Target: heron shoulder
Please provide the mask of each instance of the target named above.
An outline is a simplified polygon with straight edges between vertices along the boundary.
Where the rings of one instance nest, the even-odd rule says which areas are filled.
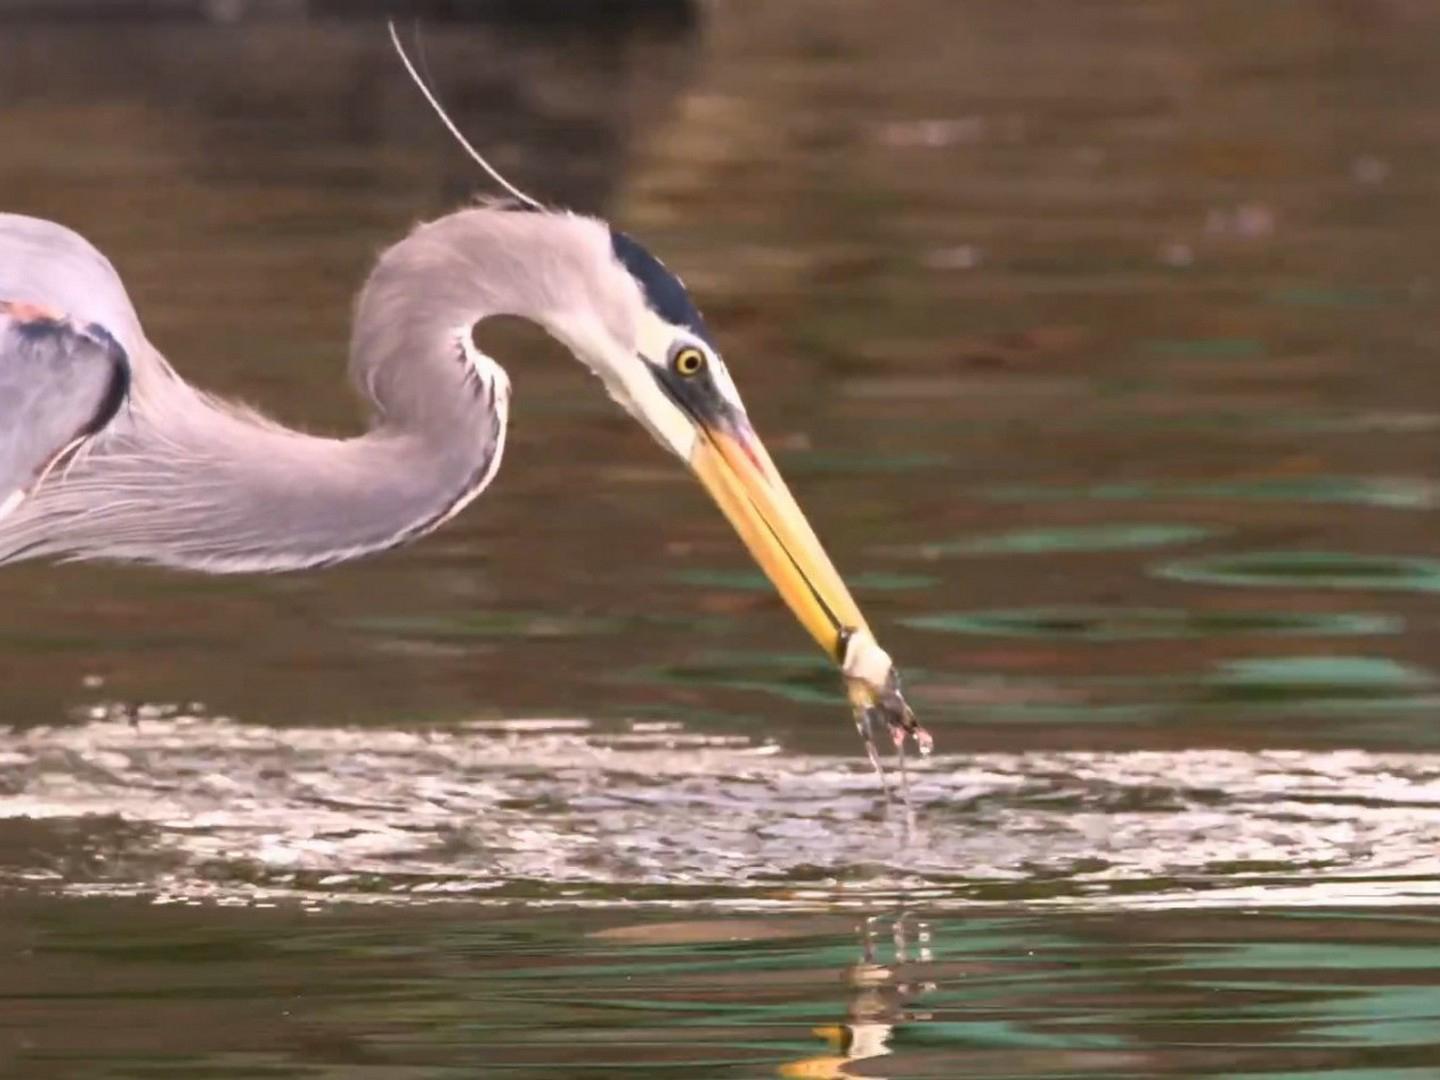
[[[53,221],[11,213],[0,213],[0,298],[31,303],[64,313],[79,324],[100,326],[120,344],[132,359],[142,354],[143,335],[138,317],[120,278],[110,260],[86,238],[74,230]]]
[[[110,424],[121,407],[129,390],[130,369],[126,352],[110,333],[99,325],[82,323],[44,303],[29,300],[0,298],[0,507],[12,508],[41,481],[57,461]]]

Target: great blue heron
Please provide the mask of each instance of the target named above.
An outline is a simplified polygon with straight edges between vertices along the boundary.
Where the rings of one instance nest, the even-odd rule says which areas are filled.
[[[136,561],[214,573],[282,571],[324,566],[404,544],[443,524],[487,488],[501,462],[511,390],[505,371],[474,345],[472,327],[491,315],[523,316],[547,330],[599,376],[610,395],[696,473],[805,628],[839,665],[873,758],[873,731],[889,729],[899,747],[909,732],[925,740],[899,693],[897,675],[753,430],[730,374],[682,282],[635,240],[597,219],[545,208],[517,191],[518,202],[466,208],[422,225],[381,255],[358,298],[350,346],[350,377],[375,410],[370,429],[356,438],[330,439],[293,431],[186,384],[147,339],[119,277],[102,253],[68,227],[30,217],[0,214],[0,563],[38,556]]]

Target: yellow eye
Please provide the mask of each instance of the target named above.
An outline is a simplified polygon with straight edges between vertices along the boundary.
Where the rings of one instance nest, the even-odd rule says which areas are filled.
[[[673,358],[672,365],[675,372],[684,377],[692,377],[698,374],[705,366],[705,358],[703,353],[695,347],[686,347],[679,350]]]

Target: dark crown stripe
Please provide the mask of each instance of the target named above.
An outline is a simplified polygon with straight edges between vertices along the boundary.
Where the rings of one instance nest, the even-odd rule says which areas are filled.
[[[662,317],[673,324],[686,327],[707,343],[712,343],[703,319],[681,281],[639,243],[622,231],[611,229],[612,247],[616,257],[639,283],[651,307]]]

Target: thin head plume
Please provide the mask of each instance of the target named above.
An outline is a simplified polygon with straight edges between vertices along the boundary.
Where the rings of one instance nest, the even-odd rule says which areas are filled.
[[[392,18],[387,24],[393,46],[408,73],[428,103],[446,128],[473,160],[499,185],[521,202],[536,210],[545,210],[544,206],[536,199],[514,186],[477,151],[448,115],[408,55],[400,40],[395,22]]]

